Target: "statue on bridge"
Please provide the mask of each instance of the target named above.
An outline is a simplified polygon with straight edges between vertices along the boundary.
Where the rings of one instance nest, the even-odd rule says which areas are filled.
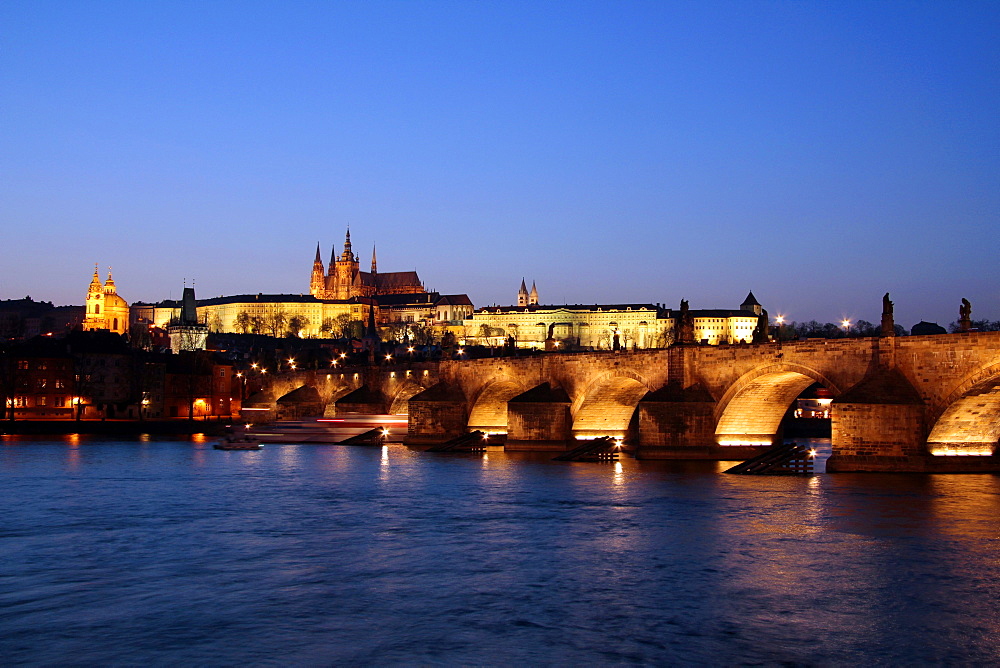
[[[769,326],[768,313],[763,308],[758,316],[756,326],[752,334],[752,344],[765,343],[769,342]]]
[[[893,312],[893,303],[889,298],[889,293],[887,292],[883,297],[883,308],[881,324],[881,337],[890,337],[895,335]]]
[[[960,316],[959,321],[959,332],[968,332],[971,328],[971,303],[966,298],[962,298],[959,313]]]
[[[681,299],[677,325],[679,335],[677,341],[680,344],[691,344],[695,343],[694,334],[694,321],[693,316],[690,312],[687,300]]]

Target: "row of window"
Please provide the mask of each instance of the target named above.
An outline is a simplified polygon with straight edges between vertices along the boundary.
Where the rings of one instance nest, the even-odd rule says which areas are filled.
[[[71,407],[71,402],[70,397],[58,396],[52,398],[52,406],[56,408],[67,408]],[[28,407],[28,397],[24,396],[16,396],[14,399],[14,408],[24,408]],[[47,406],[49,397],[43,396],[34,397],[35,407],[42,407]]]

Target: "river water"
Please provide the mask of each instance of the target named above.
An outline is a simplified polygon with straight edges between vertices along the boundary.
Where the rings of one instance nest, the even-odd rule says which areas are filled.
[[[829,665],[999,662],[1000,654],[1000,476],[847,474],[788,477],[724,476],[716,463],[558,463],[541,454],[424,454],[394,443],[384,447],[270,445],[257,452],[216,452],[205,439],[117,441],[83,436],[52,439],[5,437],[0,443],[0,653],[4,664],[233,665],[790,664]]]

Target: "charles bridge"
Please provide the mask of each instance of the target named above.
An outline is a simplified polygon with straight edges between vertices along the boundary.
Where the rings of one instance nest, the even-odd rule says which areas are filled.
[[[474,429],[506,435],[506,449],[566,449],[568,441],[608,435],[624,439],[642,459],[739,459],[753,456],[781,439],[780,422],[797,396],[815,382],[832,393],[832,452],[827,471],[1000,471],[1000,332],[967,332],[948,335],[836,339],[720,346],[678,345],[660,350],[584,353],[549,353],[532,356],[388,364],[281,373],[271,377],[255,405],[279,411],[296,397],[313,397],[314,411],[328,416],[349,413],[408,414],[408,443],[436,443]]]

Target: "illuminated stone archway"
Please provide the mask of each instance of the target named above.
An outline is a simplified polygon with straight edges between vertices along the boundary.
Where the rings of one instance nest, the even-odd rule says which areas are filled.
[[[1000,435],[1000,363],[983,369],[962,382],[944,403],[944,409],[934,423],[927,440],[928,451],[933,455],[991,455],[995,453]]]
[[[416,383],[406,383],[394,396],[390,404],[389,414],[394,415],[408,415],[408,403],[410,398],[427,389]]]
[[[646,381],[639,376],[626,371],[600,377],[590,384],[573,414],[573,437],[581,439],[589,439],[607,436],[618,438],[624,438],[629,435],[629,429],[635,416],[638,403],[649,390]]]
[[[476,397],[469,415],[468,425],[471,430],[478,429],[488,433],[507,433],[508,428],[507,415],[507,402],[512,398],[524,392],[526,388],[518,382],[506,378],[495,380],[481,389]]]
[[[841,393],[831,382],[820,374],[808,368],[795,365],[769,365],[746,374],[731,386],[720,401],[717,411],[716,442],[721,445],[771,445],[784,415],[795,399],[812,384],[819,383],[831,390],[835,396]]]

